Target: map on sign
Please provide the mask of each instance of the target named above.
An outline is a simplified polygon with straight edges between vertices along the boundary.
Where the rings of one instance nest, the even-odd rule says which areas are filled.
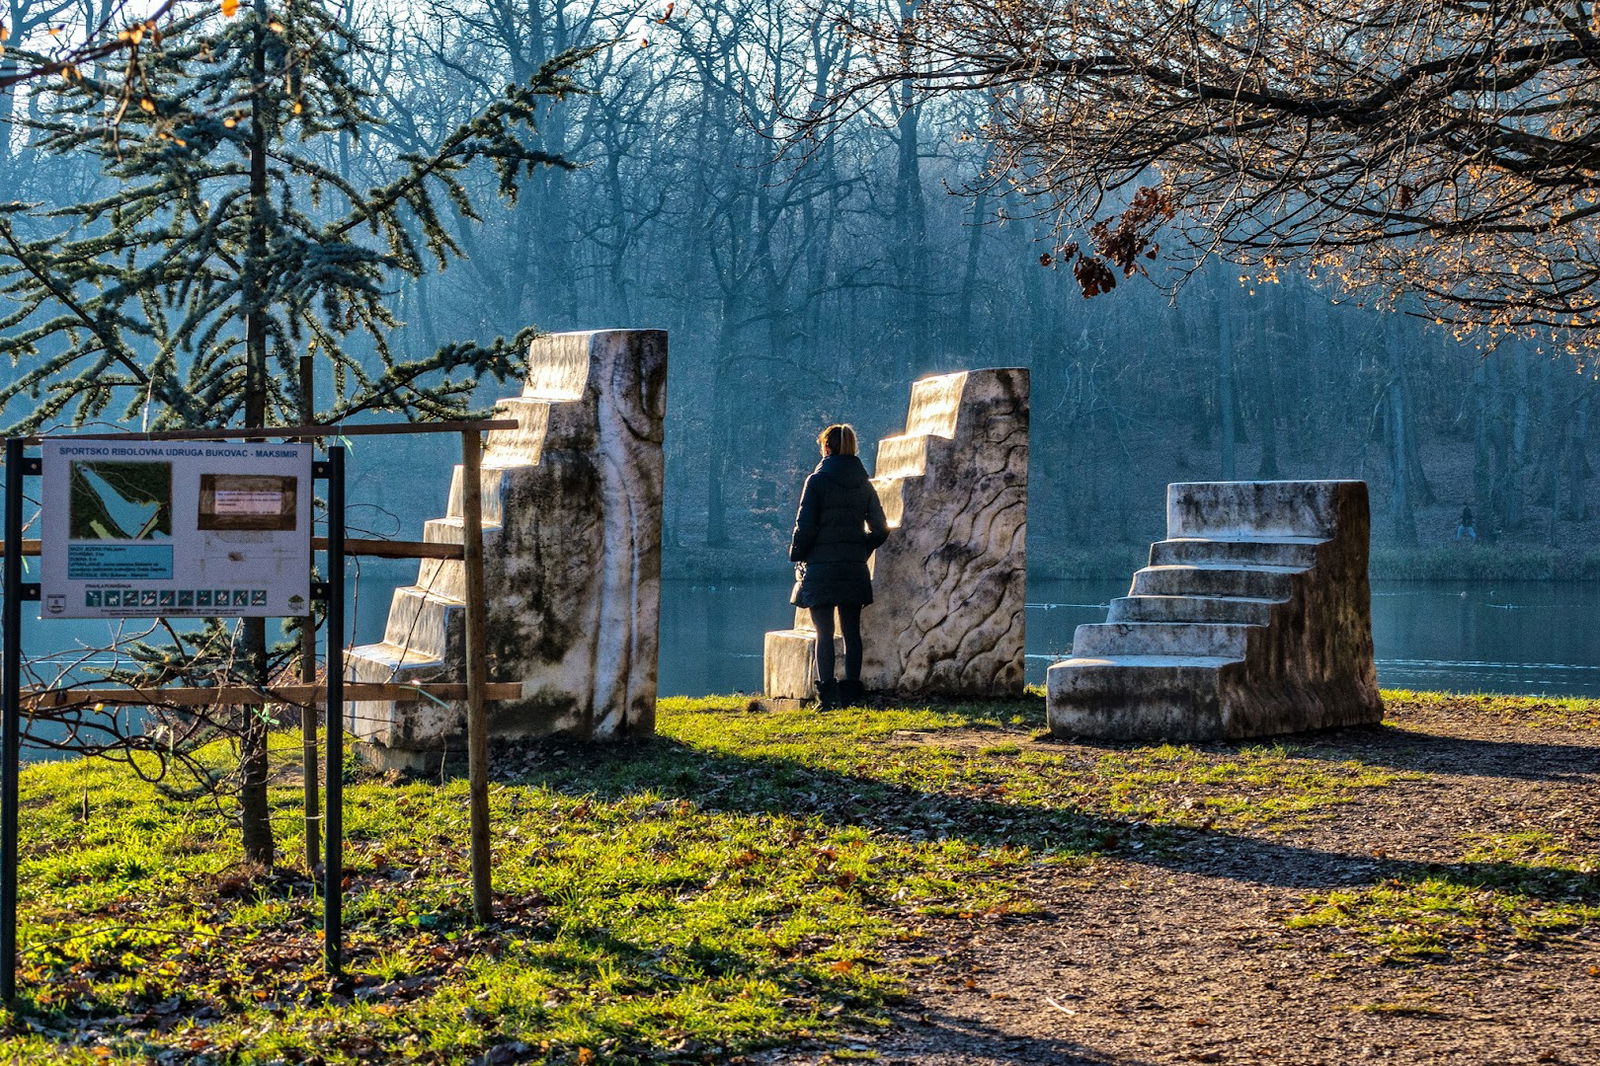
[[[70,493],[71,534],[74,538],[135,540],[170,539],[172,530],[172,472],[170,463],[85,461],[71,464]]]
[[[43,617],[288,616],[310,612],[311,446],[299,444],[53,440],[44,442],[41,599]]]

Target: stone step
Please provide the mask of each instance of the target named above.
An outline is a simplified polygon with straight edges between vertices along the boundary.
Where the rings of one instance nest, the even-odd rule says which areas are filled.
[[[484,465],[480,471],[480,491],[482,518],[485,526],[501,524],[503,518],[503,488],[508,470],[524,468],[529,464],[518,463],[510,465]],[[446,511],[448,517],[459,520],[462,516],[463,480],[463,468],[458,463],[453,469]]]
[[[438,594],[416,586],[406,586],[395,590],[382,643],[405,650],[411,656],[450,660],[451,647],[458,647],[462,636],[464,602],[458,598]]]
[[[958,372],[949,374],[926,377],[912,383],[905,436],[932,435],[951,440],[956,434],[964,388],[969,372]]]
[[[1283,601],[1260,598],[1189,596],[1130,596],[1112,600],[1108,614],[1108,622],[1176,622],[1266,625],[1270,622],[1272,606]]]
[[[349,648],[344,654],[353,680],[377,683],[405,683],[401,677],[443,666],[442,660],[420,651],[382,642]]]
[[[459,680],[444,661],[429,657],[412,649],[380,642],[351,649],[346,655],[347,674],[353,681],[367,683],[418,684],[431,682]],[[387,746],[404,744],[408,737],[399,734],[415,726],[419,715],[439,719],[461,714],[456,705],[441,706],[425,696],[414,700],[350,701],[345,704],[345,724],[352,736]]]
[[[1176,565],[1247,564],[1308,568],[1315,564],[1318,545],[1326,542],[1317,538],[1297,537],[1268,539],[1177,538],[1155,542],[1151,546],[1149,560],[1152,566]]]
[[[466,592],[464,563],[459,560],[437,560],[425,559],[420,561],[417,587],[436,596],[465,602]]]
[[[1098,657],[1074,657],[1051,666],[1046,674],[1050,725],[1057,736],[1088,735],[1110,739],[1168,737],[1175,739],[1222,735],[1219,704],[1219,671],[1239,660],[1220,656],[1122,655]]]
[[[1336,488],[1348,482],[1261,481],[1248,482],[1176,483],[1168,486],[1167,531],[1168,538],[1271,539],[1298,537],[1328,538],[1334,533],[1339,496]],[[1307,491],[1319,487],[1330,491]]]
[[[1251,631],[1262,631],[1262,626],[1241,624],[1178,622],[1116,622],[1112,623],[1080,625],[1076,628],[1072,654],[1079,658],[1110,657],[1136,655],[1220,657],[1243,660]]]
[[[1053,674],[1063,668],[1070,667],[1086,676],[1107,677],[1121,673],[1134,672],[1133,676],[1148,676],[1152,678],[1212,680],[1217,669],[1227,664],[1239,661],[1237,657],[1224,655],[1210,656],[1190,655],[1129,654],[1105,656],[1075,656],[1052,665],[1049,672]]]
[[[417,587],[435,595],[465,601],[465,571],[461,560],[439,560],[425,559],[420,561]],[[463,544],[463,519],[456,517],[429,520],[424,523],[423,540],[428,543]],[[485,556],[493,551],[502,527],[485,523],[483,529]]]
[[[1283,600],[1291,595],[1293,574],[1302,572],[1301,568],[1269,566],[1249,566],[1240,564],[1150,566],[1136,572],[1130,591],[1132,596],[1149,595],[1215,596]]]
[[[880,480],[898,478],[922,477],[926,470],[929,438],[927,434],[886,436],[879,441],[873,472],[874,478]]]
[[[536,464],[539,460],[548,428],[552,399],[522,396],[497,401],[495,418],[517,418],[519,427],[509,430],[492,430],[488,435],[483,459],[485,465],[499,465]]]
[[[523,397],[536,397],[559,402],[570,402],[582,399],[588,378],[590,362],[587,338],[574,335],[549,337],[539,345],[537,358],[531,359],[522,393]]]
[[[764,692],[769,696],[792,699],[808,699],[816,694],[814,658],[817,635],[814,629],[808,628],[777,631],[765,633],[763,650]],[[844,661],[843,636],[835,636],[836,670],[842,670]]]
[[[453,544],[458,545],[463,543],[464,533],[464,520],[460,515],[426,520],[423,527],[423,541],[429,543]],[[486,519],[482,526],[486,552],[490,550],[490,545],[498,538],[502,527],[497,523],[490,523]]]
[[[883,508],[887,525],[891,529],[899,528],[903,520],[905,505],[905,479],[897,477],[875,477],[871,481]]]
[[[1059,695],[1082,699],[1104,700],[1113,697],[1119,700],[1138,701],[1151,694],[1168,694],[1191,706],[1195,692],[1215,689],[1218,670],[1238,659],[1227,656],[1134,655],[1072,657],[1052,665],[1047,672],[1047,683],[1052,701]]]

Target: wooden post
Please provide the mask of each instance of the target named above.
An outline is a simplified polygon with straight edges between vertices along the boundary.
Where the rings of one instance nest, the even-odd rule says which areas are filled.
[[[320,832],[321,822],[319,796],[317,707],[314,701],[308,701],[301,709],[301,719],[305,853],[308,870],[314,872],[321,861]],[[315,684],[317,671],[317,641],[314,613],[308,613],[303,620],[300,655],[301,679],[304,684]],[[312,402],[313,366],[312,356],[301,356],[299,366],[301,396],[300,415],[302,423],[309,424],[314,420],[314,407]]]
[[[469,825],[474,918],[481,924],[493,920],[488,791],[488,729],[485,701],[486,674],[485,591],[482,531],[480,435],[477,429],[462,432],[463,565],[465,570],[465,615],[468,747],[469,757]]]

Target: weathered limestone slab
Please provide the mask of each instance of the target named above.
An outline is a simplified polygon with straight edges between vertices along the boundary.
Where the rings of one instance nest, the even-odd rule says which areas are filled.
[[[869,689],[910,695],[991,696],[1019,694],[1023,688],[1029,399],[1029,375],[1025,368],[997,368],[930,377],[914,382],[905,431],[879,441],[874,479],[892,534],[873,559],[875,603],[864,613],[864,682]],[[766,695],[804,699],[814,692],[814,632],[807,611],[797,611],[794,629],[767,633],[764,650]]]
[[[772,698],[807,699],[815,694],[816,678],[814,655],[816,633],[806,609],[796,609],[793,629],[765,633],[763,661],[764,694]],[[843,638],[835,636],[836,663],[842,677],[844,657]],[[870,626],[870,620],[864,623],[864,630]]]
[[[1136,573],[1128,596],[1113,601],[1106,624],[1077,627],[1072,656],[1048,670],[1048,714],[1053,734],[1111,739],[1219,740],[1378,722],[1383,717],[1373,662],[1368,575],[1370,524],[1366,484],[1358,481],[1177,483],[1168,487],[1168,539],[1151,545],[1150,565]]]
[[[611,739],[652,732],[657,679],[663,450],[667,338],[661,330],[610,330],[549,335],[532,343],[528,376],[521,395],[501,401],[501,416],[517,418],[517,429],[491,432],[481,464],[490,680],[522,682],[523,698],[489,705],[490,729],[495,736],[531,738],[559,732],[589,739]],[[464,680],[464,580],[461,561],[422,561],[417,584],[396,590],[383,641],[350,652],[351,674],[359,681]],[[383,765],[415,764],[423,754],[464,748],[466,710],[462,704],[401,701],[349,703],[349,730],[368,744],[368,758]],[[449,543],[462,541],[461,468],[456,466],[446,517],[425,523],[424,540]]]

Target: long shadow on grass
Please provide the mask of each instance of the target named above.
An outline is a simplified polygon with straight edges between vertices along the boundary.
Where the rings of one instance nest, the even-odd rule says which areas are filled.
[[[1167,869],[1272,886],[1314,889],[1372,884],[1390,878],[1406,881],[1433,879],[1468,886],[1513,890],[1535,898],[1600,902],[1600,876],[1507,863],[1483,862],[1431,863],[1322,850],[1221,830],[1159,825],[1088,812],[1071,805],[1009,803],[809,765],[797,759],[770,755],[741,755],[705,750],[658,736],[629,746],[589,745],[542,749],[518,780],[570,794],[613,800],[646,791],[715,811],[814,816],[834,825],[859,827],[914,843],[951,839],[986,847],[1020,847],[1066,855],[1106,854]],[[953,788],[973,789],[969,782],[955,782]]]
[[[1500,741],[1433,735],[1387,725],[1315,735],[1296,754],[1323,760],[1357,760],[1363,763],[1406,771],[1502,777],[1555,782],[1582,782],[1600,775],[1600,746]]]

